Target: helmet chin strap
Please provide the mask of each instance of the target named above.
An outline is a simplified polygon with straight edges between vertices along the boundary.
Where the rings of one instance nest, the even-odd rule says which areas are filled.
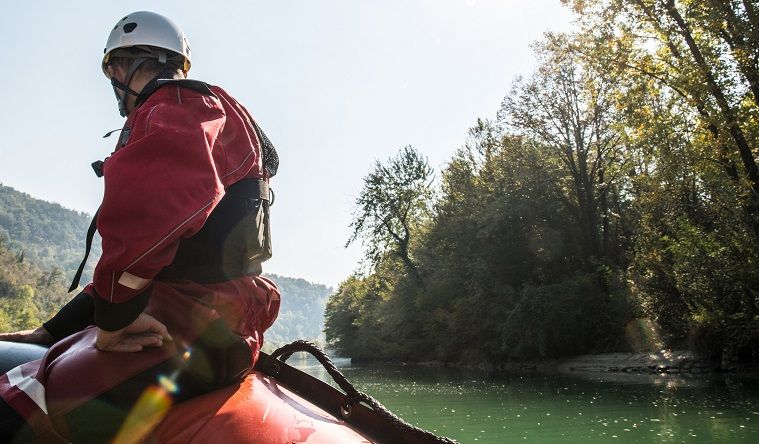
[[[118,104],[119,113],[123,117],[127,117],[129,113],[126,108],[126,95],[128,94],[136,97],[140,94],[133,90],[128,86],[137,70],[148,58],[139,58],[134,61],[129,68],[125,77],[125,82],[123,83],[117,80],[113,77],[111,77],[111,82]],[[119,94],[119,90],[123,92],[123,95]]]

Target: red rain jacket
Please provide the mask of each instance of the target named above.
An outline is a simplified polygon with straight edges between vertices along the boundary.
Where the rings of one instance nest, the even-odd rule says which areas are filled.
[[[96,221],[103,240],[103,253],[96,267],[93,282],[85,289],[94,299],[96,325],[109,331],[126,327],[144,310],[166,325],[176,341],[137,353],[103,353],[94,348],[95,331],[90,327],[57,342],[41,360],[26,364],[0,376],[0,397],[26,420],[43,442],[67,442],[66,415],[133,377],[175,358],[186,344],[192,344],[216,317],[221,317],[229,328],[244,339],[251,351],[251,366],[256,362],[264,331],[276,320],[280,301],[278,290],[272,282],[260,276],[241,276],[224,282],[210,283],[152,281],[162,269],[173,262],[180,240],[198,232],[230,186],[243,178],[268,179],[262,164],[261,147],[250,117],[243,107],[220,88],[203,86],[204,93],[172,82],[160,87],[130,114],[115,152],[104,163],[105,195]]]
[[[95,324],[107,330],[117,330],[130,324],[148,304],[152,279],[173,260],[181,238],[190,237],[199,230],[224,194],[227,187],[244,178],[267,178],[262,163],[261,146],[248,113],[238,102],[219,87],[210,87],[206,94],[172,83],[159,88],[129,115],[115,151],[105,162],[103,169],[105,184],[104,198],[97,217],[97,227],[102,239],[103,252],[94,272],[93,283],[86,289],[95,299]]]

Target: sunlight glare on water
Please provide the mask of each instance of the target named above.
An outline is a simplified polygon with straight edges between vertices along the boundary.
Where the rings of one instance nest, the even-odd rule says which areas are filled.
[[[726,377],[700,375],[691,377],[621,375],[600,373],[584,378],[571,375],[512,374],[491,374],[479,371],[408,366],[354,366],[342,359],[334,362],[357,388],[374,397],[406,421],[464,443],[502,443],[506,442],[575,443],[639,442],[686,443],[759,443],[759,384],[755,377],[730,376]],[[296,354],[287,362],[327,382],[330,378],[317,361]]]

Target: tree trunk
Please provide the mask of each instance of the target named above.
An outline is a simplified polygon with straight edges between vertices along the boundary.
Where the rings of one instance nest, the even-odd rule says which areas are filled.
[[[602,191],[600,197],[602,225],[602,256],[606,257],[610,257],[610,243],[609,220],[608,195],[608,186],[605,182],[605,170],[603,166],[599,170],[599,183],[602,188]]]
[[[749,83],[749,87],[754,97],[755,104],[759,105],[759,70],[757,67],[757,59],[759,48],[754,47],[757,43],[752,40],[750,36],[743,32],[741,32],[757,24],[744,23],[732,8],[731,4],[722,0],[718,0],[714,6],[720,13],[720,19],[724,19],[727,25],[719,34],[722,38],[729,46],[740,71],[745,77]]]
[[[751,184],[755,200],[759,195],[759,171],[751,149],[743,132],[739,125],[734,111],[728,102],[724,93],[716,81],[687,24],[682,17],[674,4],[674,0],[666,0],[666,11],[677,25],[696,63],[725,119],[727,128],[737,147],[743,163],[745,173]]]

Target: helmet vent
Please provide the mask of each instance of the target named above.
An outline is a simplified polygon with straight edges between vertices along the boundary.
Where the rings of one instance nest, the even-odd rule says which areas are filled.
[[[123,27],[125,33],[131,33],[137,27],[137,23],[132,22],[125,24]]]

